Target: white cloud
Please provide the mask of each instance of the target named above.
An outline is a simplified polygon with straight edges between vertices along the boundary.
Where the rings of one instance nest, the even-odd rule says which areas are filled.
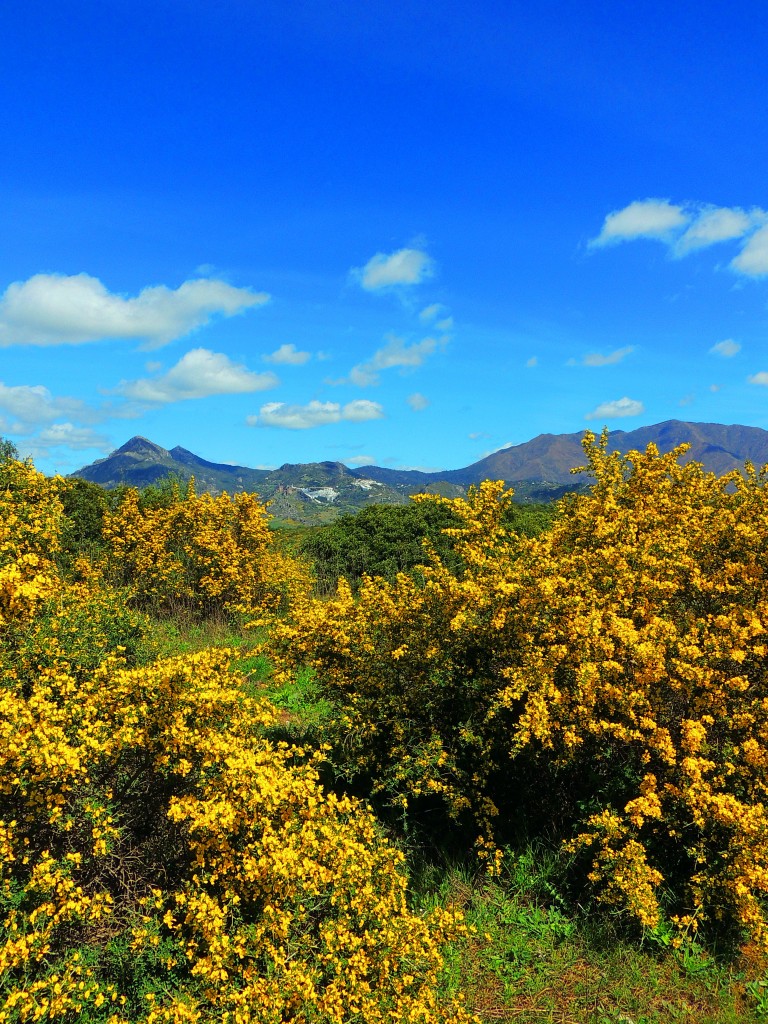
[[[224,354],[212,352],[203,348],[196,348],[185,354],[174,367],[161,376],[123,382],[116,391],[134,401],[156,404],[163,404],[215,395],[251,393],[276,386],[280,382],[272,372],[257,374],[250,371],[243,365],[234,363]]]
[[[268,355],[262,357],[264,361],[274,364],[297,365],[302,365],[311,359],[311,353],[297,350],[293,343],[281,345],[276,351]]]
[[[538,358],[534,356],[528,359],[524,365],[528,368],[535,368],[538,364]]]
[[[65,447],[72,450],[85,450],[94,449],[106,452],[112,450],[112,445],[106,436],[97,433],[90,428],[76,426],[69,422],[54,424],[44,429],[31,440],[32,449],[48,450],[57,447]]]
[[[408,369],[413,369],[422,365],[425,360],[436,351],[439,343],[437,339],[429,337],[411,345],[407,345],[403,338],[389,334],[386,345],[377,351],[371,359],[354,367],[350,372],[349,379],[351,383],[360,386],[376,385],[379,380],[379,371],[398,367]]]
[[[741,344],[731,339],[727,339],[713,345],[709,350],[709,354],[715,354],[727,358],[735,356],[741,349]]]
[[[429,406],[430,402],[423,394],[417,392],[408,396],[407,401],[408,404],[413,411],[421,411],[425,409]]]
[[[268,301],[269,295],[231,286],[222,281],[202,278],[187,281],[174,291],[162,285],[145,288],[135,298],[126,298],[109,292],[98,279],[83,273],[78,275],[38,274],[25,281],[11,284],[0,300],[0,346],[77,344],[107,339],[142,339],[148,348],[159,347],[187,334],[205,324],[215,315],[231,316]]]
[[[581,365],[588,367],[599,367],[607,365],[613,365],[621,362],[624,358],[635,350],[634,346],[626,346],[615,350],[605,355],[596,352],[588,353],[582,358]],[[575,365],[575,360],[570,362]]]
[[[364,267],[353,270],[353,275],[364,289],[371,291],[398,285],[414,285],[432,276],[434,272],[434,263],[427,253],[419,249],[404,248],[391,254],[378,253],[372,257]]]
[[[350,466],[359,466],[374,465],[375,461],[374,456],[364,454],[345,459],[344,462]]]
[[[737,257],[731,261],[731,267],[741,273],[751,276],[761,276],[768,275],[768,224],[755,232],[748,240]]]
[[[761,371],[747,378],[749,383],[764,386],[768,386],[768,372],[764,371]]]
[[[64,417],[75,419],[81,422],[94,422],[100,415],[79,399],[53,396],[47,388],[41,385],[8,386],[0,381],[0,410],[8,417],[5,421],[10,432],[23,434],[31,431],[37,427]]]
[[[599,247],[640,238],[657,239],[668,245],[672,254],[680,257],[720,242],[745,238],[741,251],[729,264],[732,269],[742,274],[755,277],[768,275],[768,211],[758,207],[747,210],[737,207],[721,207],[695,202],[677,205],[661,198],[631,202],[627,207],[611,213],[606,217],[600,234],[589,243],[590,247]]]
[[[644,407],[642,402],[631,399],[625,396],[620,399],[603,403],[597,406],[596,409],[586,415],[585,418],[589,420],[596,419],[608,419],[635,416],[644,412]]]
[[[444,312],[447,312],[446,307],[439,303],[434,303],[421,310],[419,314],[419,318],[422,322],[426,323],[433,320]]]
[[[251,426],[269,426],[287,429],[307,429],[323,425],[337,423],[342,421],[359,422],[382,418],[385,413],[380,403],[359,399],[343,405],[333,402],[322,402],[314,400],[305,405],[291,405],[281,402],[271,402],[262,406],[258,415],[248,416],[246,422]]]
[[[690,251],[720,242],[742,237],[754,226],[760,211],[749,213],[739,208],[717,207],[706,207],[697,217],[680,238],[676,247],[677,252],[682,255]]]
[[[680,206],[671,204],[668,200],[658,199],[647,199],[630,203],[627,207],[607,215],[599,236],[589,243],[593,246],[602,246],[640,238],[667,239],[674,230],[682,227],[690,221],[691,215]]]

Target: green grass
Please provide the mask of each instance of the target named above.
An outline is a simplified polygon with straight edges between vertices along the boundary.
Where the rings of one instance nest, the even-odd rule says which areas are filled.
[[[223,617],[198,620],[191,616],[152,618],[152,640],[160,658],[197,653],[210,648],[223,648],[245,649],[255,646],[261,636],[260,631],[246,631],[236,623],[230,621]]]
[[[438,905],[462,908],[471,930],[470,935],[448,947],[442,983],[446,996],[463,990],[468,1004],[484,1024],[497,1021],[564,1024],[757,1024],[768,1020],[768,978],[764,959],[748,948],[736,964],[720,964],[695,943],[680,949],[649,947],[629,940],[609,917],[591,917],[566,909],[550,879],[556,858],[542,850],[530,850],[518,857],[507,853],[501,877],[495,880],[460,868],[434,869],[415,878],[417,904],[424,909]]]

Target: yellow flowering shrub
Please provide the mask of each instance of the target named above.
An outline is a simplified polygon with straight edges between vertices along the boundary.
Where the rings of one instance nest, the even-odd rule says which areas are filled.
[[[458,577],[435,556],[420,572],[421,580],[399,573],[393,585],[378,577],[363,577],[356,598],[346,581],[340,579],[335,597],[314,601],[307,593],[297,596],[290,619],[274,625],[268,642],[279,671],[287,678],[300,664],[314,667],[325,693],[338,707],[337,740],[344,753],[344,768],[370,780],[371,791],[398,807],[442,803],[454,819],[479,821],[486,832],[496,812],[487,784],[499,760],[485,726],[505,661],[498,643],[498,625],[493,617],[500,598],[506,602],[506,581],[498,571],[511,540],[503,521],[511,498],[500,485],[486,482],[464,499],[450,502],[463,525],[450,531],[467,569]]]
[[[112,582],[128,587],[137,605],[165,610],[180,606],[204,613],[220,611],[253,614],[279,608],[294,589],[310,587],[309,573],[303,564],[276,549],[271,538],[266,507],[252,493],[196,495],[192,481],[184,496],[176,488],[169,503],[154,507],[142,507],[137,490],[127,488],[117,509],[104,513],[104,536],[110,548],[107,576]]]
[[[565,500],[550,531],[535,538],[509,538],[502,529],[500,511],[509,497],[498,484],[485,484],[454,505],[463,523],[454,533],[465,571],[454,579],[435,558],[422,587],[401,576],[394,585],[366,580],[356,603],[343,583],[330,603],[300,601],[293,621],[275,632],[275,649],[287,663],[310,663],[341,712],[347,768],[372,776],[374,785],[405,804],[430,792],[441,796],[452,814],[471,811],[487,841],[496,811],[499,829],[513,826],[520,803],[507,779],[521,762],[538,764],[542,777],[559,783],[551,791],[552,819],[591,860],[590,877],[602,899],[622,905],[645,927],[657,926],[666,912],[685,930],[720,918],[738,924],[768,946],[768,920],[763,904],[768,893],[768,661],[768,490],[765,477],[750,470],[718,478],[695,463],[679,464],[684,447],[662,457],[652,445],[645,453],[608,454],[607,439],[586,435],[584,448],[596,483],[590,494]]]
[[[145,629],[143,615],[126,609],[122,591],[103,587],[101,573],[87,562],[73,565],[77,581],[61,581],[51,557],[58,549],[61,516],[54,486],[23,462],[4,467],[0,566],[19,571],[3,593],[0,663],[0,1024],[45,1020],[83,1020],[113,1024],[160,1021],[343,1024],[354,1021],[468,1024],[469,1018],[459,1001],[437,1001],[442,944],[465,927],[452,911],[417,916],[407,907],[403,855],[385,841],[372,815],[359,802],[324,791],[317,771],[323,756],[269,738],[279,716],[271,703],[246,696],[245,679],[230,670],[230,652],[220,650],[138,666]],[[165,519],[144,519],[130,495],[121,521],[117,513],[111,526],[163,601],[175,595],[153,569],[174,557],[207,599],[267,608],[285,586],[279,558],[270,556],[263,509],[252,497],[176,501]],[[167,529],[168,552],[154,546],[147,523]]]
[[[29,463],[6,458],[0,466],[0,640],[0,672],[9,677],[28,695],[42,673],[61,670],[76,674],[94,670],[104,658],[120,649],[126,662],[135,663],[147,654],[145,617],[126,606],[124,592],[104,589],[98,576],[88,572],[88,564],[79,568],[80,582],[64,578],[59,566],[62,532],[66,525],[61,498],[69,483],[58,478],[48,479]]]
[[[43,601],[57,591],[58,575],[53,559],[58,549],[62,507],[57,492],[57,484],[36,471],[30,463],[9,459],[3,462],[0,474],[0,634],[8,623],[29,621]]]
[[[145,614],[129,607],[126,594],[114,588],[107,589],[94,585],[93,581],[59,582],[57,593],[41,603],[36,615],[28,621],[15,621],[6,625],[0,650],[0,671],[22,688],[23,693],[28,697],[43,676],[62,672],[76,679],[92,674],[107,657],[116,657],[127,666],[142,664],[154,657],[150,624]]]
[[[441,943],[462,927],[455,914],[439,911],[425,918],[408,911],[402,856],[382,839],[371,815],[354,801],[327,793],[319,786],[315,756],[263,737],[276,712],[269,704],[245,697],[241,679],[227,671],[227,651],[170,659],[137,671],[106,664],[90,678],[76,682],[60,673],[43,679],[28,700],[7,686],[0,699],[0,1021],[52,1019],[81,1014],[103,1021],[221,1020],[267,1022],[289,1020],[313,1022],[469,1020],[460,1005],[439,1006],[435,995]]]

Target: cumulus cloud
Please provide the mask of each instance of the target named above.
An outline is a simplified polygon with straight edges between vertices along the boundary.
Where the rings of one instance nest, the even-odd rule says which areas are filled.
[[[615,400],[602,403],[584,417],[588,420],[597,419],[608,419],[635,416],[644,412],[644,407],[642,402],[625,397]]]
[[[434,275],[434,262],[424,250],[410,248],[404,248],[391,254],[378,253],[372,257],[364,267],[353,269],[352,274],[365,290],[373,291],[399,285],[414,285]]]
[[[311,353],[297,350],[294,344],[290,343],[281,345],[276,351],[268,355],[263,356],[264,361],[274,364],[295,365],[302,365],[311,359]]]
[[[243,365],[234,363],[225,355],[197,347],[184,355],[177,364],[164,374],[155,377],[123,382],[117,390],[119,394],[138,402],[154,404],[163,404],[224,394],[238,394],[255,392],[277,386],[280,380],[271,372],[258,374],[250,371]]]
[[[535,368],[538,364],[538,357],[534,356],[528,359],[524,365],[528,368]]]
[[[108,438],[87,427],[80,427],[68,422],[53,424],[36,434],[32,442],[32,447],[47,451],[52,448],[59,447],[64,447],[74,450],[87,450],[94,449],[106,452],[112,450],[112,445]]]
[[[605,354],[594,352],[586,354],[580,362],[576,360],[572,359],[568,361],[568,365],[580,365],[588,367],[599,367],[607,365],[613,365],[621,362],[624,358],[635,350],[634,346],[626,346]]]
[[[389,335],[385,346],[375,352],[371,359],[352,368],[348,380],[359,387],[378,384],[380,371],[393,368],[414,369],[422,365],[425,360],[435,352],[440,343],[436,338],[428,337],[409,346],[401,336]]]
[[[99,418],[99,413],[78,399],[67,397],[56,397],[43,385],[29,385],[9,386],[0,381],[0,410],[4,415],[7,431],[19,434],[27,433],[38,427],[62,418],[74,419],[80,422],[93,422]]]
[[[344,460],[345,463],[350,466],[363,466],[375,464],[374,456],[365,454],[361,454]]]
[[[736,355],[741,349],[741,344],[731,339],[726,339],[715,344],[709,349],[709,353],[721,356],[721,357],[730,358]]]
[[[407,401],[408,404],[413,411],[421,411],[425,409],[429,406],[430,402],[423,394],[417,392],[408,396]]]
[[[673,231],[686,225],[692,217],[681,206],[675,205],[664,199],[647,199],[633,202],[624,208],[606,215],[600,234],[589,243],[593,246],[603,246],[640,238],[664,239],[669,237]]]
[[[0,346],[78,344],[107,339],[141,339],[147,349],[162,346],[204,325],[215,315],[232,316],[268,301],[269,295],[231,286],[222,281],[202,278],[187,281],[174,290],[161,285],[146,288],[133,298],[126,298],[109,292],[98,278],[82,273],[77,275],[38,274],[25,281],[11,284],[0,299]]]
[[[764,371],[761,371],[748,377],[748,383],[764,386],[768,386],[768,372]]]
[[[698,216],[679,239],[676,248],[680,254],[723,241],[739,238],[748,232],[755,224],[755,214],[747,212],[740,208],[714,207],[706,207]]]
[[[737,257],[731,261],[731,267],[737,271],[749,276],[761,276],[768,275],[768,224],[755,232],[748,240]]]
[[[668,245],[673,256],[680,257],[718,243],[743,239],[741,251],[730,263],[730,268],[739,273],[754,277],[768,275],[768,211],[758,207],[745,210],[739,207],[722,207],[696,202],[676,205],[665,199],[647,199],[630,203],[627,207],[607,215],[599,235],[589,243],[590,247],[600,247],[641,238],[657,239]]]
[[[368,400],[358,399],[343,405],[333,402],[310,401],[307,405],[293,405],[280,402],[267,403],[261,407],[258,415],[248,416],[246,422],[251,426],[268,426],[289,429],[306,429],[342,421],[359,422],[382,418],[384,414],[383,407],[378,403]]]

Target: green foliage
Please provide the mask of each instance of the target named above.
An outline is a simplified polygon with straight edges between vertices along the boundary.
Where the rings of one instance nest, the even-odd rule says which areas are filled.
[[[0,465],[9,461],[18,461],[20,458],[18,450],[15,444],[7,438],[0,437]]]
[[[25,691],[30,691],[42,673],[65,672],[74,679],[81,680],[92,674],[107,659],[116,655],[125,666],[132,667],[148,664],[156,655],[156,646],[153,641],[150,621],[145,614],[128,607],[126,593],[115,590],[110,592],[98,591],[82,585],[73,585],[62,589],[56,597],[44,603],[34,621],[12,624],[5,632],[0,664],[0,670],[10,671],[23,682]]]
[[[138,489],[138,506],[141,512],[157,509],[169,509],[180,501],[184,501],[187,495],[189,486],[189,477],[171,472],[156,481]],[[125,484],[121,484],[107,492],[110,510],[114,511],[122,505],[128,496],[132,496],[137,489]]]
[[[61,552],[60,559],[62,567],[65,571],[70,570],[77,559],[83,557],[95,561],[105,552],[106,548],[102,534],[105,513],[109,510],[114,500],[113,496],[99,485],[80,478],[69,478],[60,482],[59,492],[64,514],[61,533]]]
[[[346,578],[355,591],[364,575],[378,576],[393,582],[398,572],[408,572],[427,562],[423,541],[428,540],[448,564],[457,569],[460,563],[453,552],[453,546],[442,530],[456,526],[458,521],[449,504],[430,503],[399,506],[374,505],[366,508],[356,515],[346,515],[331,524],[313,529],[302,540],[300,552],[313,562],[319,593],[333,593],[340,577]]]
[[[415,502],[403,506],[371,505],[356,515],[345,515],[331,524],[302,531],[293,539],[297,552],[313,562],[319,594],[334,593],[339,577],[345,578],[356,593],[363,575],[380,577],[393,584],[398,572],[411,572],[428,563],[429,557],[424,546],[425,540],[453,573],[461,570],[462,562],[455,549],[455,542],[444,531],[458,527],[459,521],[450,500]],[[533,537],[550,528],[556,513],[556,505],[511,503],[505,508],[504,525],[513,535]]]
[[[515,501],[505,507],[504,524],[508,530],[517,535],[528,537],[535,537],[551,528],[557,515],[558,507],[555,502],[545,503],[532,503],[522,504]]]

